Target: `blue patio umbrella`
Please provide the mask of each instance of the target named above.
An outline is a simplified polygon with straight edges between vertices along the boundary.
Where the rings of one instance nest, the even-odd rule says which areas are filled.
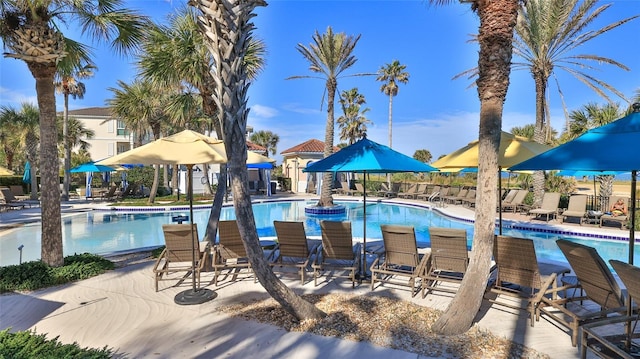
[[[87,199],[91,197],[91,184],[93,175],[91,174],[94,172],[111,172],[117,170],[114,168],[109,166],[96,164],[96,163],[92,161],[80,165],[73,168],[68,171],[71,173],[77,173],[86,172],[86,187],[85,196]]]
[[[29,161],[27,161],[25,165],[24,172],[22,180],[23,183],[30,184],[31,182],[31,166]]]
[[[92,161],[93,162],[88,162],[75,167],[69,170],[70,173],[93,172],[111,172],[117,170],[114,168],[109,166],[96,164],[96,163]]]
[[[370,140],[365,137],[350,146],[345,147],[333,154],[306,167],[302,172],[347,172],[360,173],[364,174],[363,179],[363,185],[366,190],[366,174],[371,173],[427,172],[438,171],[436,168],[394,150],[389,147]],[[363,212],[363,247],[366,251],[366,191],[363,194],[363,203],[364,207]],[[366,256],[364,256],[362,273],[366,276]]]
[[[637,172],[640,168],[640,157],[637,153],[640,140],[640,104],[634,104],[632,113],[611,123],[592,129],[575,139],[522,162],[511,167],[514,170],[564,170],[587,171],[621,171],[626,172],[631,171],[631,224],[629,228],[629,263],[633,265],[635,236],[636,179]]]

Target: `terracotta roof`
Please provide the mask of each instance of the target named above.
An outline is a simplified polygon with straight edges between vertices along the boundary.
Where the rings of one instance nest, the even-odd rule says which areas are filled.
[[[300,153],[324,153],[324,142],[316,139],[311,139],[281,152],[281,154]],[[334,152],[338,152],[339,148],[334,146]]]
[[[249,141],[246,141],[247,145],[247,149],[250,151],[253,151],[266,152],[267,149],[264,147],[260,145],[253,143]]]
[[[90,107],[86,108],[74,110],[70,110],[68,113],[72,116],[90,116],[111,117],[112,115],[110,107]]]

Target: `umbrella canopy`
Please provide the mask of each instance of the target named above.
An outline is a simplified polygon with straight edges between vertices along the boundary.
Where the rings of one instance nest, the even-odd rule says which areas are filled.
[[[524,137],[518,136],[502,131],[499,150],[498,166],[505,170],[512,170],[512,166],[541,153],[542,153],[552,148],[532,141]],[[479,155],[479,141],[475,140],[467,145],[435,161],[432,165],[440,170],[475,167],[478,167]]]
[[[339,172],[376,173],[417,172],[427,172],[438,171],[437,169],[427,164],[405,155],[390,148],[370,140],[365,137],[364,138],[349,146],[343,148],[339,151],[306,167],[302,172]],[[366,191],[363,191],[363,248],[366,252]],[[363,263],[362,275],[366,276],[367,263],[365,253]],[[363,176],[364,186],[366,189],[366,175]]]
[[[132,164],[130,163],[149,165],[156,164],[186,164],[227,163],[226,151],[223,141],[212,138],[190,130],[185,130],[176,134],[162,138],[144,145],[100,161],[98,163],[103,165],[126,164]],[[248,151],[247,164],[267,163],[271,163],[276,160]]]
[[[512,166],[534,156],[549,150],[551,147],[541,144],[539,144],[524,137],[514,135],[510,133],[502,131],[498,153],[498,165],[500,170],[512,171]],[[467,168],[477,168],[479,161],[479,140],[475,140],[467,145],[441,158],[431,165],[443,171]],[[502,207],[500,204],[499,219],[499,233],[502,234]],[[499,174],[499,187],[502,188],[501,177]]]
[[[427,172],[439,170],[427,164],[405,155],[390,148],[370,140],[365,137],[353,144],[344,148],[330,156],[316,162],[306,167],[302,172],[341,172],[372,173],[418,172]]]
[[[75,167],[69,170],[70,173],[93,172],[108,172],[115,171],[116,169],[112,167],[104,165],[98,164],[95,162],[88,162]]]
[[[31,182],[31,166],[29,161],[27,161],[25,165],[24,172],[22,180],[23,183],[30,184]]]
[[[620,119],[600,127],[589,130],[579,137],[514,166],[513,169],[536,170],[556,170],[560,169],[582,171],[632,171],[631,194],[631,217],[629,251],[629,263],[633,264],[635,228],[635,210],[636,174],[640,167],[640,158],[637,154],[637,144],[640,139],[640,105],[634,104],[634,112]]]
[[[13,175],[14,173],[14,172],[4,167],[0,166],[0,176],[6,176]]]

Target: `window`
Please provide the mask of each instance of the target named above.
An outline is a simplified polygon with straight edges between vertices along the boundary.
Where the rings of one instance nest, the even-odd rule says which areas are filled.
[[[130,144],[127,142],[118,142],[117,145],[117,154],[119,154],[128,151],[130,148]]]
[[[117,135],[122,136],[127,136],[129,135],[129,131],[126,128],[125,124],[122,120],[118,120],[117,123]]]

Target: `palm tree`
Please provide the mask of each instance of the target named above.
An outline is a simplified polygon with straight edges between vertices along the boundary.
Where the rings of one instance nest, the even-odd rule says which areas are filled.
[[[310,64],[309,68],[312,72],[317,73],[322,75],[325,82],[325,89],[327,93],[327,115],[324,146],[324,157],[328,157],[333,153],[334,135],[334,106],[335,96],[337,89],[339,76],[346,70],[355,64],[358,59],[352,54],[361,36],[359,35],[355,37],[341,33],[334,33],[331,27],[328,27],[326,33],[321,35],[316,31],[312,38],[314,42],[307,47],[299,43],[296,48]],[[317,206],[325,207],[329,207],[333,206],[333,199],[331,193],[332,177],[332,173],[324,173],[323,178],[320,198]],[[293,76],[288,79],[301,78],[310,78],[313,76]]]
[[[169,117],[167,111],[171,100],[171,96],[175,93],[172,89],[162,88],[159,87],[149,81],[140,80],[136,80],[131,84],[127,84],[122,81],[118,81],[119,88],[108,88],[113,92],[114,97],[106,101],[110,107],[113,114],[120,118],[125,124],[125,126],[133,131],[138,131],[138,137],[142,133],[146,133],[150,130],[155,141],[161,137],[163,127],[169,122]],[[159,165],[154,165],[154,178],[149,197],[148,203],[154,203],[157,192],[159,181]]]
[[[380,91],[389,97],[389,111],[388,115],[389,121],[389,128],[388,132],[389,140],[389,147],[392,147],[392,120],[393,98],[398,94],[399,88],[398,83],[406,84],[409,80],[409,73],[405,71],[407,65],[401,65],[398,60],[394,60],[393,62],[381,67],[378,71],[378,76],[375,80],[383,82],[380,88]]]
[[[495,204],[497,200],[498,172],[498,152],[502,123],[503,107],[509,83],[513,36],[517,15],[519,0],[471,0],[471,7],[478,15],[480,21],[477,38],[479,46],[478,75],[476,82],[480,102],[479,151],[484,154],[479,158],[478,171],[478,183],[483,183],[478,188],[476,194],[477,207],[474,228],[473,248],[470,258],[469,269],[465,275],[458,291],[443,314],[433,326],[434,331],[446,334],[459,334],[469,329],[481,305],[489,274],[495,229]],[[429,0],[433,3],[442,4],[454,2],[447,0]]]
[[[618,104],[608,103],[602,106],[595,103],[588,103],[578,110],[571,111],[569,115],[569,125],[566,133],[565,140],[569,141],[578,137],[588,130],[607,124],[616,120],[623,116],[624,112]],[[599,195],[602,197],[610,197],[613,193],[613,182],[616,176],[610,175],[597,175],[596,179],[600,184],[600,190]]]
[[[594,65],[607,64],[629,71],[626,66],[612,59],[603,56],[591,54],[575,54],[576,50],[590,41],[638,17],[637,15],[604,26],[594,31],[589,28],[612,4],[606,4],[596,8],[598,0],[529,0],[519,11],[513,53],[523,61],[513,63],[514,69],[527,69],[532,75],[535,84],[536,110],[536,124],[533,140],[539,143],[547,143],[550,136],[550,128],[547,116],[549,109],[546,101],[549,82],[549,78],[556,75],[556,70],[566,71],[609,102],[611,102],[606,90],[626,101],[624,95],[607,83],[594,77],[588,72],[598,68]],[[544,191],[544,171],[535,171],[534,176],[534,203],[540,203]],[[560,84],[556,81],[561,96]]]
[[[173,87],[177,84],[187,84],[191,89],[195,89],[202,100],[202,111],[209,121],[206,131],[214,131],[219,139],[224,139],[223,124],[218,117],[217,106],[214,101],[213,92],[216,88],[216,79],[211,70],[217,68],[213,55],[207,47],[204,36],[200,33],[195,10],[191,7],[185,7],[178,10],[177,14],[170,18],[168,26],[153,26],[149,36],[143,47],[144,51],[138,64],[141,76],[161,86]],[[264,56],[266,49],[264,42],[252,37],[249,41],[248,49],[244,57],[244,63],[246,67],[247,79],[251,81],[257,77],[264,67]],[[218,221],[227,190],[226,181],[220,181],[213,201],[204,240],[215,241]],[[220,166],[220,178],[227,178],[227,170],[226,166]]]
[[[64,174],[63,186],[61,199],[65,201],[69,200],[69,193],[71,161],[71,147],[69,137],[69,124],[68,109],[69,95],[74,98],[83,99],[86,92],[85,83],[78,81],[93,76],[93,70],[97,68],[91,64],[87,64],[78,71],[77,66],[59,66],[56,75],[57,80],[54,85],[57,92],[62,94],[64,99],[63,120]],[[67,56],[63,59],[69,59],[71,56]]]
[[[36,200],[38,199],[38,189],[36,173],[38,168],[38,148],[39,138],[38,134],[39,130],[39,109],[33,104],[24,102],[19,110],[12,107],[8,107],[4,106],[0,107],[0,127],[7,127],[11,129],[17,148],[23,150],[26,154],[26,160],[30,162],[31,193],[30,198]]]
[[[278,279],[263,256],[256,228],[248,186],[246,131],[248,113],[246,96],[250,82],[244,57],[248,50],[254,26],[249,20],[254,16],[254,8],[267,5],[263,0],[194,0],[189,3],[202,13],[198,17],[202,32],[206,37],[206,45],[215,61],[216,85],[213,92],[216,108],[217,121],[223,125],[225,146],[226,150],[234,204],[239,230],[252,267],[258,279],[269,294],[289,312],[298,318],[320,318],[325,314],[310,303],[305,301]]]
[[[343,110],[343,115],[336,119],[340,129],[340,140],[348,140],[349,146],[365,136],[366,136],[367,126],[371,121],[367,119],[365,115],[370,109],[368,108],[361,108],[366,102],[364,95],[360,94],[357,88],[353,88],[353,89],[341,92],[339,101]]]
[[[271,131],[257,131],[250,136],[250,141],[261,146],[265,147],[267,151],[267,157],[268,154],[275,155],[277,152],[277,145],[279,141],[279,136]]]
[[[65,38],[60,25],[77,21],[81,26],[82,33],[89,33],[93,39],[110,41],[113,49],[120,54],[136,47],[141,41],[148,22],[147,18],[121,6],[121,0],[88,0],[84,1],[66,0],[0,0],[0,36],[7,51],[5,55],[25,62],[36,82],[36,90],[40,115],[40,153],[42,232],[41,261],[56,267],[63,264],[59,184],[58,176],[59,168],[57,149],[56,113],[54,80],[58,62],[68,54],[77,52],[84,63],[90,63],[88,49],[81,44]]]
[[[414,152],[413,158],[422,162],[426,163],[430,163],[432,159],[432,155],[429,150],[423,149],[419,149]]]

